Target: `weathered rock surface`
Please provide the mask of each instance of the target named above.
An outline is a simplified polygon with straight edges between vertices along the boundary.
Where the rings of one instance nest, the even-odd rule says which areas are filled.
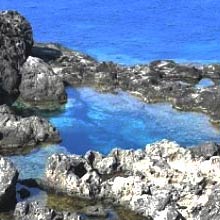
[[[215,123],[219,123],[220,121],[220,113],[219,109],[220,105],[220,86],[212,86],[207,88],[199,89],[191,93],[186,93],[181,96],[175,98],[173,102],[175,108],[187,111],[192,110],[197,111],[201,111],[210,115],[211,117],[211,121]]]
[[[19,73],[20,67],[25,61],[28,55],[30,54],[33,42],[32,30],[31,26],[26,19],[17,12],[13,11],[4,11],[0,13],[0,88],[7,94],[13,95],[13,94],[18,92],[18,86],[20,81],[20,77]]]
[[[51,67],[42,60],[38,58],[36,58],[29,56],[27,60],[23,65],[20,71],[21,76],[22,74],[21,82],[19,87],[20,95],[20,101],[31,104],[31,106],[39,106],[42,108],[47,108],[51,107],[52,108],[57,106],[66,102],[67,97],[62,79],[58,75],[54,73]]]
[[[9,210],[14,208],[16,203],[16,184],[18,176],[18,172],[14,166],[12,162],[11,163],[8,159],[1,157],[0,158],[0,212],[3,211],[9,211]]]
[[[146,102],[170,102],[175,108],[188,111],[198,111],[210,114],[212,123],[220,123],[220,115],[219,110],[220,102],[219,95],[220,88],[218,80],[220,79],[219,68],[219,64],[207,65],[178,64],[170,60],[162,60],[154,61],[146,65],[138,65],[131,67],[123,66],[110,62],[99,62],[87,55],[74,51],[68,49],[56,44],[35,44],[32,51],[32,55],[44,59],[63,80],[67,84],[74,86],[91,86],[102,92],[115,92],[119,89],[129,92],[139,97]],[[205,88],[197,88],[196,85],[201,79],[205,79],[207,78],[214,80],[215,84]]]
[[[122,205],[142,215],[156,220],[185,219],[209,219],[204,216],[213,216],[213,219],[218,219],[219,215],[217,199],[217,194],[211,192],[214,190],[220,191],[220,156],[218,156],[218,147],[213,144],[208,144],[203,146],[199,146],[198,150],[182,148],[174,142],[164,140],[147,146],[142,150],[126,150],[114,149],[109,155],[104,156],[96,152],[89,152],[84,156],[56,154],[50,157],[46,169],[46,180],[49,186],[58,191],[66,192],[70,195],[76,195],[92,199],[111,200],[113,203]],[[214,211],[207,214],[209,209]],[[211,198],[215,195],[216,199]]]
[[[220,156],[220,145],[216,143],[212,142],[206,142],[208,143],[204,143],[197,146],[191,147],[189,150],[197,157],[205,157],[203,158],[208,159],[213,156]]]
[[[15,218],[15,220],[58,220],[77,220],[81,219],[79,214],[64,212],[59,212],[49,208],[38,202],[34,202],[30,203],[26,202],[21,202],[17,204],[14,214]]]
[[[55,143],[60,141],[59,133],[47,120],[36,116],[27,117],[23,118],[19,116],[17,116],[11,111],[9,107],[5,105],[1,105],[0,108],[0,153],[9,153],[14,154],[21,151],[25,147],[34,147],[36,144],[46,142],[44,143],[50,142]]]
[[[162,60],[157,61],[154,61],[150,63],[149,67],[152,72],[159,75],[160,77],[164,79],[164,78],[174,80],[178,80],[192,82],[196,82],[202,78],[202,72],[200,69],[193,67],[195,66],[184,65],[178,64],[173,61],[167,60]]]

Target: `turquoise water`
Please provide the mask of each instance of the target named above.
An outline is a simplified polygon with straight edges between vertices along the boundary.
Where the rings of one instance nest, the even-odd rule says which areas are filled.
[[[198,144],[207,141],[220,141],[220,131],[212,126],[209,122],[207,116],[197,113],[181,112],[177,111],[167,104],[146,104],[127,94],[121,91],[118,95],[110,94],[102,94],[97,92],[90,88],[78,88],[80,89],[67,88],[68,98],[68,102],[60,113],[44,114],[59,130],[63,139],[62,143],[59,145],[43,147],[39,150],[34,150],[32,153],[25,156],[17,156],[12,158],[21,170],[21,177],[32,177],[41,176],[44,169],[46,158],[53,153],[57,152],[82,154],[91,149],[99,151],[105,154],[115,147],[126,148],[143,148],[146,144],[166,138],[167,139],[176,141],[184,146],[188,146]]]
[[[218,0],[180,0],[176,1],[172,0],[101,0],[48,0],[44,1],[28,0],[0,0],[0,9],[15,9],[20,11],[29,19],[33,26],[35,39],[41,41],[59,42],[67,46],[87,53],[101,60],[111,60],[127,64],[141,63],[156,59],[174,59],[178,61],[199,62],[214,62],[220,60],[220,1]]]

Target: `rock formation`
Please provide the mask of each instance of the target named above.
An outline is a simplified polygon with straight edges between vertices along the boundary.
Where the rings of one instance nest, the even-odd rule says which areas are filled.
[[[18,93],[18,87],[20,80],[20,75],[19,73],[20,67],[25,61],[29,54],[30,54],[33,43],[32,29],[31,26],[25,18],[18,13],[14,11],[4,11],[0,13],[0,87],[1,93],[13,95],[13,94]]]
[[[67,98],[65,91],[64,85],[62,79],[58,75],[54,73],[51,67],[42,60],[38,58],[36,58],[29,56],[27,60],[23,65],[20,71],[20,73],[22,76],[21,82],[19,87],[20,95],[19,97],[22,102],[28,103],[32,106],[38,106],[43,107],[50,108],[50,105],[57,105],[65,103]]]
[[[34,202],[30,203],[26,202],[21,202],[17,204],[14,214],[15,218],[15,220],[58,220],[77,220],[82,219],[79,217],[81,216],[74,213],[63,212],[59,212],[49,208],[43,205],[38,202]]]
[[[56,143],[60,141],[59,133],[47,120],[36,116],[27,117],[23,117],[17,116],[11,111],[9,107],[5,105],[1,105],[0,108],[0,153],[2,154],[6,153],[13,154],[20,152],[26,147],[33,147],[40,143],[48,143],[46,142]]]
[[[16,203],[16,184],[18,176],[18,172],[14,166],[8,159],[1,157],[0,158],[0,212],[10,210],[14,208]]]
[[[113,203],[122,205],[144,216],[157,220],[166,219],[166,220],[195,219],[213,219],[212,216],[216,219],[220,218],[219,212],[216,203],[218,194],[211,192],[220,190],[220,157],[218,152],[214,157],[212,152],[209,157],[202,156],[200,152],[205,152],[205,145],[198,151],[183,148],[175,143],[164,140],[147,146],[144,150],[126,150],[114,149],[109,155],[104,156],[96,152],[89,152],[84,156],[58,154],[51,156],[48,160],[46,171],[46,180],[50,186],[57,191],[61,191],[71,195],[76,195],[92,199],[110,199]],[[208,214],[209,207],[213,207],[214,211]],[[207,144],[207,152],[210,151],[210,144]]]

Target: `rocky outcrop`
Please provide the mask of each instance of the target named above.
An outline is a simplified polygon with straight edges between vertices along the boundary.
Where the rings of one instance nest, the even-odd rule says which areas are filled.
[[[64,212],[59,212],[49,208],[42,204],[38,202],[34,202],[30,203],[26,202],[21,202],[17,204],[14,214],[15,220],[59,220],[77,220],[81,219],[80,216],[80,215],[74,213]]]
[[[4,211],[8,211],[14,208],[16,203],[16,184],[18,176],[18,172],[12,163],[8,159],[1,157],[0,158],[0,212]]]
[[[67,97],[62,79],[58,75],[54,73],[51,67],[42,60],[38,58],[36,58],[29,56],[27,60],[23,65],[20,71],[20,73],[22,76],[21,82],[19,88],[20,93],[19,100],[27,104],[41,108],[53,108],[58,106],[66,102]]]
[[[209,114],[211,117],[211,121],[214,123],[219,123],[220,121],[220,113],[219,109],[220,105],[220,86],[211,86],[206,88],[200,89],[198,89],[191,93],[185,93],[181,96],[177,97],[173,100],[173,104],[175,108],[180,109],[186,111],[200,111]]]
[[[163,79],[168,79],[172,80],[185,81],[190,83],[194,82],[198,82],[202,77],[202,71],[199,69],[193,66],[188,65],[184,65],[178,64],[173,61],[169,60],[157,60],[159,61],[154,61],[149,64],[149,67],[152,72],[152,73],[157,74]]]
[[[2,90],[2,93],[5,94],[13,95],[18,92],[18,87],[20,80],[20,75],[19,73],[20,67],[25,61],[31,50],[33,42],[32,30],[31,26],[25,18],[18,13],[14,11],[4,11],[0,13],[0,72],[0,90]]]
[[[76,195],[92,199],[111,200],[113,203],[122,205],[144,216],[149,217],[155,220],[169,219],[209,219],[203,216],[219,216],[217,205],[212,197],[217,195],[212,194],[212,190],[219,190],[220,180],[220,156],[213,152],[214,146],[207,145],[206,150],[204,146],[200,146],[198,151],[182,148],[176,143],[163,140],[163,141],[148,145],[142,150],[126,150],[114,149],[109,155],[104,156],[96,152],[89,152],[84,156],[56,154],[49,158],[46,169],[46,177],[45,181],[48,182],[48,186],[58,191],[64,192],[70,195]],[[208,215],[209,206],[213,211]],[[209,155],[203,155],[207,151]]]
[[[219,64],[207,65],[179,64],[169,60],[162,60],[154,61],[146,65],[138,65],[131,67],[123,66],[110,62],[99,62],[87,55],[85,55],[76,51],[72,51],[57,44],[35,44],[32,51],[32,56],[40,57],[51,66],[55,73],[57,73],[63,80],[66,84],[74,86],[91,86],[102,92],[116,92],[120,89],[136,95],[144,101],[149,103],[169,101],[175,108],[188,111],[198,111],[210,114],[212,123],[220,123],[220,118],[219,108],[220,102],[219,95],[220,87],[218,82],[219,78]],[[198,88],[197,85],[201,79],[205,79],[207,78],[211,79],[216,83],[206,88]]]
[[[205,157],[203,158],[208,159],[212,157],[213,156],[220,156],[220,145],[216,143],[212,142],[208,142],[206,143],[200,144],[200,145],[189,148],[189,149],[192,153],[193,154],[197,157]]]
[[[46,142],[50,142],[55,143],[60,141],[59,133],[47,120],[36,116],[27,117],[23,118],[19,116],[17,116],[12,112],[8,106],[2,105],[0,108],[0,153],[4,154],[5,153],[15,154],[24,150],[24,147],[33,147],[40,143]]]

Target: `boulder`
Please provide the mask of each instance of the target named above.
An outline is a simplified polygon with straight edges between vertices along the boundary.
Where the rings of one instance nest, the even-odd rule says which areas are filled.
[[[202,207],[200,207],[200,210],[195,210],[194,216],[196,219],[205,220],[210,220],[208,219],[216,220],[220,219],[220,208],[219,210],[220,202],[220,190],[219,186],[216,186],[211,193],[206,204]]]
[[[54,73],[51,67],[41,59],[29,56],[27,60],[23,65],[20,71],[22,77],[21,82],[19,87],[20,95],[19,97],[22,102],[28,103],[32,106],[39,106],[42,108],[50,108],[56,107],[66,102],[67,96],[65,91],[64,84],[61,77]]]
[[[18,177],[18,172],[15,167],[11,161],[3,157],[0,157],[0,212],[4,211],[8,211],[14,208],[16,203],[16,185]]]
[[[179,80],[186,81],[192,83],[198,82],[202,77],[202,70],[199,69],[193,66],[188,65],[184,65],[178,64],[171,60],[160,60],[158,61],[154,61],[149,64],[150,69],[151,71],[157,73],[155,74],[159,74],[162,79]]]
[[[60,141],[59,133],[47,120],[36,116],[27,117],[23,117],[17,116],[11,111],[9,107],[5,105],[1,105],[0,108],[0,152],[7,154],[15,154],[24,150],[24,147],[33,147],[40,143],[56,143]]]
[[[29,203],[27,202],[21,202],[17,204],[14,213],[15,220],[59,220],[77,220],[81,219],[79,215],[75,213],[63,212],[56,211],[47,207],[44,205],[36,201],[34,202]]]
[[[20,75],[19,73],[20,67],[25,61],[31,50],[33,42],[33,37],[31,25],[29,23],[22,15],[15,11],[2,11],[0,14],[0,56],[0,86],[2,90],[11,95],[18,92],[18,87],[20,79]]]
[[[50,156],[47,163],[46,172],[46,180],[49,186],[57,191],[65,192],[72,196],[73,194],[78,195],[82,197],[91,198],[95,197],[99,192],[99,188],[101,181],[99,174],[88,165],[86,160],[80,156],[72,155],[57,154]]]
[[[220,121],[220,114],[219,110],[220,106],[220,86],[211,86],[206,88],[200,89],[198,89],[191,93],[186,93],[181,96],[177,97],[173,99],[173,105],[175,108],[187,111],[201,111],[210,115],[211,117],[211,121],[214,123],[219,123]]]
[[[217,143],[211,142],[207,142],[209,143],[204,143],[197,146],[195,146],[191,148],[190,149],[190,150],[195,156],[200,157],[204,157],[206,159],[210,159],[210,157],[215,156],[219,156],[220,154],[220,147]]]
[[[89,152],[84,156],[56,154],[51,156],[48,161],[45,173],[45,183],[57,191],[61,191],[66,193],[71,196],[75,195],[92,199],[106,200],[116,205],[121,205],[137,213],[150,219],[178,220],[189,219],[193,219],[206,205],[209,200],[209,196],[212,191],[213,186],[220,182],[220,156],[215,156],[218,151],[214,146],[208,146],[207,149],[199,145],[197,150],[187,149],[180,146],[177,143],[166,140],[147,145],[145,149],[141,150],[127,150],[115,149],[109,154],[105,156],[97,152]],[[214,213],[217,213],[217,204],[215,209]],[[201,153],[207,155],[201,157]]]

